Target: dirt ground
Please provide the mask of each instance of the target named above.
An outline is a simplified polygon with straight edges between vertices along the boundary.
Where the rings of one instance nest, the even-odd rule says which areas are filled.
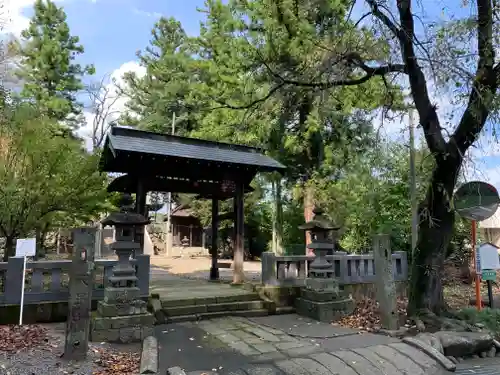
[[[209,271],[211,264],[211,259],[208,257],[192,257],[194,258],[186,257],[167,257],[163,255],[155,255],[151,257],[151,265],[167,269],[173,274],[186,275],[194,273],[198,273],[201,271]],[[244,270],[251,273],[261,272],[261,265],[260,261],[244,261]],[[232,269],[232,260],[219,260],[219,269]]]
[[[459,309],[472,306],[470,304],[470,300],[475,298],[475,282],[467,283],[460,276],[460,268],[447,265],[445,268],[445,276],[443,292],[445,300],[449,307],[453,309]],[[481,290],[483,307],[487,301],[487,296],[488,294],[486,282],[481,282]],[[497,298],[500,296],[500,288],[498,282],[494,282],[492,288],[493,296]],[[500,275],[497,272],[497,281]],[[495,306],[496,308],[500,308],[500,306]]]
[[[87,358],[80,361],[68,361],[63,358],[65,335],[65,323],[53,323],[49,324],[14,326],[0,326],[0,375],[61,374],[86,375],[133,375],[139,372],[140,353],[141,347],[140,343],[124,345],[101,343],[90,343]]]

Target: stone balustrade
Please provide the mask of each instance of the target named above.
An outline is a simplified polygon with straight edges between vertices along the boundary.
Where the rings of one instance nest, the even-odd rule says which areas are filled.
[[[271,252],[264,252],[261,257],[262,265],[262,283],[265,285],[287,285],[302,286],[309,274],[309,265],[313,260],[315,256],[298,255],[278,256]],[[338,280],[339,284],[352,284],[375,283],[375,268],[373,254],[369,253],[365,254],[348,254],[344,252],[336,252],[332,255],[325,256],[332,265],[334,277]],[[395,281],[406,281],[408,278],[408,264],[406,252],[398,251],[392,254],[394,278]]]
[[[37,304],[47,302],[68,302],[69,292],[68,286],[69,278],[68,272],[71,265],[71,260],[62,260],[52,261],[43,260],[39,261],[27,261],[24,304]],[[11,257],[8,262],[0,262],[0,306],[13,305],[19,305],[21,297],[23,258],[17,257]],[[101,300],[104,296],[104,288],[108,283],[108,279],[111,275],[113,266],[117,263],[117,260],[107,260],[101,259],[95,261],[96,274],[93,292],[92,296],[94,300]],[[150,255],[138,255],[131,262],[135,266],[141,297],[149,297],[150,266]]]

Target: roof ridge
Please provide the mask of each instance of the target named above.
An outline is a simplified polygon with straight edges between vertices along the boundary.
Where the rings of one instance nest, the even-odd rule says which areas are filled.
[[[145,139],[151,139],[161,141],[178,141],[181,143],[185,143],[195,145],[202,145],[215,147],[216,146],[220,146],[225,149],[234,150],[232,151],[253,152],[257,151],[260,153],[264,154],[266,150],[264,148],[240,144],[236,144],[225,142],[215,141],[183,136],[159,133],[126,127],[112,127],[110,135],[115,136],[121,136]]]

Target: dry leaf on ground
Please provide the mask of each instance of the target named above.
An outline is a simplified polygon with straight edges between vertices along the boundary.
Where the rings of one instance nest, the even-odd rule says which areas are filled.
[[[7,325],[5,326],[0,326],[0,351],[12,353],[18,352],[22,350],[39,346],[48,343],[47,329],[38,325],[25,325],[21,326],[17,325]]]
[[[94,362],[102,369],[94,372],[93,375],[134,375],[139,373],[140,361],[140,356],[138,353],[122,352],[116,352],[111,350],[98,348],[100,358]]]
[[[380,317],[378,303],[374,299],[366,298],[357,303],[356,307],[353,313],[340,319],[336,324],[342,325],[347,327],[369,331],[376,331],[380,329]],[[398,299],[398,311],[401,316],[406,316],[407,299]]]

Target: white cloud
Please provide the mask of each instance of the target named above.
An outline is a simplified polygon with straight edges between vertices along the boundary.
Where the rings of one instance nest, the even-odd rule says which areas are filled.
[[[3,24],[3,28],[0,32],[2,34],[11,34],[17,37],[28,27],[30,19],[24,15],[25,11],[33,7],[35,0],[4,0],[3,4],[3,8],[0,8],[0,24]],[[65,0],[55,0],[55,2],[61,2]]]
[[[106,119],[106,123],[117,120],[120,115],[126,108],[127,98],[120,95],[118,88],[125,86],[124,75],[129,72],[133,72],[140,77],[144,75],[146,71],[144,67],[140,66],[138,62],[134,61],[130,61],[123,64],[111,73],[105,83],[104,87],[100,92],[100,99],[102,99],[106,93],[106,99],[101,105],[108,110],[109,115]],[[95,114],[91,109],[86,109],[83,114],[85,119],[85,126],[84,126],[78,130],[78,134],[84,138],[88,149],[92,149],[92,131],[94,126]]]
[[[153,18],[161,18],[162,16],[162,14],[158,12],[150,12],[139,9],[134,7],[132,10],[134,14],[141,16],[143,16]]]
[[[22,30],[26,29],[29,23],[29,19],[22,14],[27,8],[31,8],[34,4],[36,0],[7,0],[5,8],[0,16],[5,25],[2,31],[5,33],[10,33],[18,36]]]

